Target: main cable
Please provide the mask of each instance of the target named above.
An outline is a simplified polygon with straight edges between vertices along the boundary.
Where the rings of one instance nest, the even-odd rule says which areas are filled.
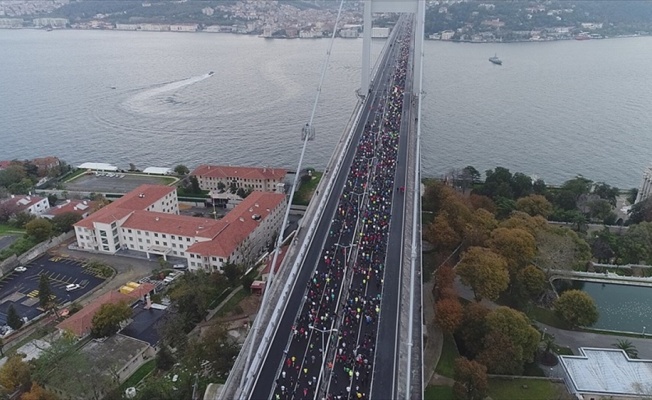
[[[288,222],[290,210],[296,188],[300,177],[300,173],[305,153],[310,136],[310,132],[306,132],[295,176],[289,196],[287,205],[284,217],[276,243],[268,280],[268,284],[266,284],[259,312],[254,322],[253,333],[253,337],[256,337],[260,328],[261,311],[268,299],[268,293],[274,282],[275,268],[280,250],[282,244],[284,240],[283,235],[285,227]],[[312,127],[326,73],[327,68],[330,62],[331,54],[335,38],[336,29],[339,22],[344,2],[344,0],[341,0],[326,55],[326,57],[322,65],[320,78],[308,125],[311,130]],[[246,361],[245,368],[250,368],[252,354],[254,346],[251,342]],[[245,378],[245,372],[243,372],[240,387],[242,388]]]

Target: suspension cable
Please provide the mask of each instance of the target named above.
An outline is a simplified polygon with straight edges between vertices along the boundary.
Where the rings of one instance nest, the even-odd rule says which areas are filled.
[[[268,279],[263,296],[258,314],[254,322],[253,331],[254,339],[258,334],[262,317],[262,312],[260,312],[265,305],[268,298],[268,293],[274,282],[275,267],[277,262],[281,246],[284,240],[283,237],[284,229],[288,222],[290,209],[299,178],[307,145],[310,135],[306,134],[303,141],[302,149],[289,197],[284,217],[276,243]],[[339,22],[344,2],[344,0],[341,0],[326,55],[326,57],[322,65],[320,78],[308,125],[312,130],[312,127],[326,73],[327,68],[330,62],[331,53],[335,39],[336,29]],[[246,368],[251,368],[251,358],[254,346],[251,342],[246,361]],[[243,371],[242,379],[240,386],[242,387],[244,380],[247,371]]]

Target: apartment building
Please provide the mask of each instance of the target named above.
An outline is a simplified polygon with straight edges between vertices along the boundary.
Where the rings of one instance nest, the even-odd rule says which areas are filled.
[[[190,270],[220,271],[223,264],[228,261],[237,263],[246,262],[261,253],[279,231],[287,202],[284,194],[277,193],[253,192],[223,218],[219,220],[178,215],[178,206],[175,188],[164,186],[144,185],[74,225],[78,246],[84,250],[113,254],[121,249],[144,253],[148,258],[152,256],[172,257],[185,259]]]
[[[11,195],[10,197],[4,200],[0,200],[0,203],[10,203],[12,210],[15,214],[25,212],[36,216],[40,216],[45,211],[50,208],[48,199],[43,197],[30,195]]]
[[[238,188],[242,188],[246,190],[283,193],[284,191],[284,181],[287,173],[286,169],[279,168],[255,167],[242,167],[206,165],[200,165],[190,174],[197,178],[199,185],[202,190],[217,190],[220,183],[228,188],[233,184]]]

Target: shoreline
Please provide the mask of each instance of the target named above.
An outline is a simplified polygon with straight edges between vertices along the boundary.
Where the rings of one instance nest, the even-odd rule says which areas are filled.
[[[318,37],[285,37],[281,36],[275,37],[266,37],[261,34],[255,33],[218,32],[202,30],[192,31],[150,30],[142,30],[94,28],[55,28],[47,29],[43,27],[22,27],[16,28],[8,27],[6,28],[0,28],[0,31],[7,30],[15,31],[22,30],[39,30],[47,32],[58,31],[94,31],[127,32],[169,33],[182,34],[215,34],[256,37],[267,40],[271,39],[286,40],[303,39],[308,40],[325,39],[329,39],[330,35]],[[452,40],[432,39],[427,36],[423,39],[427,41],[470,44],[501,44],[524,43],[542,43],[562,41],[573,41],[571,40],[583,41],[619,39],[651,37],[652,33],[646,35],[636,34],[609,36],[579,40],[574,36],[570,37],[557,38],[537,40],[526,39],[520,40],[496,41],[484,41],[462,40],[458,39]],[[337,38],[351,40],[362,39],[362,37],[343,37],[337,36]],[[377,40],[383,40],[388,38],[371,38]]]

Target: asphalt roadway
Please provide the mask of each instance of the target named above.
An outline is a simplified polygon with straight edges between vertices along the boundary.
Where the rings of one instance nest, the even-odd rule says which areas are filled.
[[[360,122],[355,130],[351,146],[343,161],[342,172],[336,178],[333,194],[328,198],[323,217],[319,223],[313,240],[282,317],[254,386],[251,399],[269,399],[275,393],[280,393],[280,387],[297,393],[296,398],[312,398],[321,378],[319,371],[322,361],[322,347],[331,343],[331,333],[326,325],[318,325],[318,329],[310,329],[292,334],[294,323],[298,319],[301,308],[310,308],[309,304],[304,306],[302,297],[307,295],[306,290],[317,266],[317,274],[321,273],[323,251],[334,248],[336,243],[352,243],[352,231],[335,238],[329,236],[336,211],[340,202],[360,137],[374,111],[383,109],[381,101],[386,91],[392,68],[383,68],[381,76],[373,82],[372,94],[367,101],[372,103],[371,107],[366,103]],[[389,252],[386,261],[385,284],[382,294],[383,308],[380,323],[378,342],[378,352],[375,357],[377,365],[383,365],[382,370],[374,374],[374,382],[384,380],[393,386],[396,346],[398,297],[401,251]],[[404,201],[404,192],[392,189],[392,214],[390,228],[390,249],[401,249]],[[394,187],[405,187],[407,137],[399,136],[399,148]],[[335,378],[331,392],[341,392],[346,383]],[[346,252],[331,254],[333,262],[344,262]],[[385,63],[395,63],[397,48],[390,49],[390,55],[385,59]],[[344,285],[339,286],[335,283],[334,288],[339,289],[338,302],[342,297]],[[280,375],[285,362],[293,365]],[[298,333],[307,340],[292,340]],[[296,370],[296,380],[289,377]],[[369,295],[381,295],[372,290]],[[359,329],[359,336],[363,331],[362,323]],[[357,286],[357,282],[351,282],[350,286]],[[323,302],[324,307],[332,307]],[[374,387],[382,387],[377,382]],[[384,344],[393,343],[393,347]]]

